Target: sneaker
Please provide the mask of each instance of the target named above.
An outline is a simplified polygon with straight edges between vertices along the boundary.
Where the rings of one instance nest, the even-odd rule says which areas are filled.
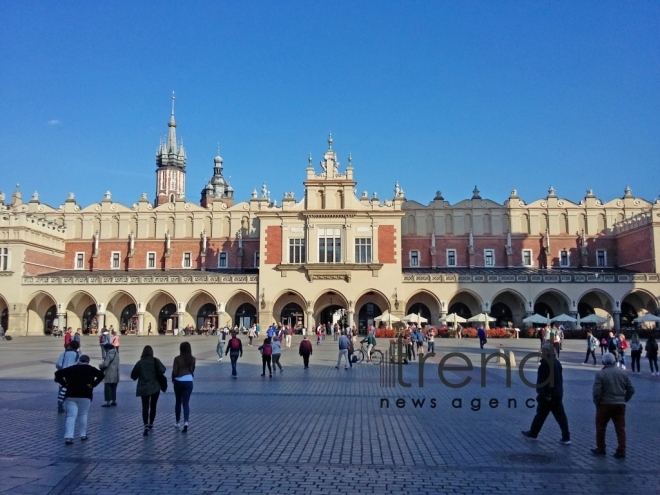
[[[187,433],[188,429],[188,423],[186,422],[183,427],[181,431],[183,433]]]
[[[613,455],[613,457],[618,459],[622,459],[626,457],[625,453],[619,452],[615,452]]]
[[[586,365],[588,363],[584,362],[583,361],[582,365]]]
[[[265,375],[265,373],[262,373],[260,376],[264,377]]]
[[[280,368],[280,373],[283,372],[283,367],[281,370]]]
[[[626,370],[626,366],[625,365],[621,365],[621,368],[624,370]]]
[[[237,375],[232,375],[233,380],[234,379],[237,379]]]
[[[336,369],[339,369],[339,366],[335,366]]]
[[[591,449],[591,451],[592,455],[600,456],[604,456],[606,455],[606,451],[603,449],[597,448]]]
[[[571,440],[569,439],[561,439],[560,442],[562,445],[569,445],[571,444]]]
[[[181,427],[179,422],[176,422],[174,426],[175,426],[176,429],[180,429]]]
[[[222,358],[220,358],[219,357],[218,362],[221,362],[222,360]]]
[[[520,432],[522,433],[522,435],[532,440],[537,440],[537,437],[532,435],[530,431],[526,431],[524,430]]]
[[[272,374],[273,373],[269,374],[269,378],[272,378]]]
[[[113,401],[111,404],[112,407],[116,407],[117,405],[117,403]]]
[[[145,426],[143,432],[143,436],[148,436],[149,434],[149,430],[147,426]]]

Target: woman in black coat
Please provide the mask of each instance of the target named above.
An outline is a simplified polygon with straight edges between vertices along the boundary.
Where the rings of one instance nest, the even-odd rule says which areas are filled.
[[[152,429],[156,414],[156,408],[161,388],[158,377],[163,376],[161,380],[165,379],[164,375],[167,370],[160,360],[154,357],[152,347],[147,344],[144,348],[140,359],[134,367],[131,373],[131,380],[137,380],[136,396],[141,397],[142,403],[142,415],[144,427],[143,436],[148,436],[150,428]]]

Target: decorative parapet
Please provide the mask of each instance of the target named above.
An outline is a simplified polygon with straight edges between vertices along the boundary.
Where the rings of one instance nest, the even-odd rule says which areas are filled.
[[[546,284],[569,283],[621,283],[644,282],[660,282],[660,275],[656,274],[595,274],[591,275],[579,274],[544,275],[540,274],[524,275],[496,275],[490,274],[486,275],[480,274],[471,275],[467,274],[403,274],[402,283],[542,283]]]
[[[650,224],[653,222],[653,211],[647,211],[641,212],[614,224],[613,227],[613,233],[619,233],[624,232],[638,228],[638,227]]]
[[[250,274],[218,274],[196,275],[158,275],[148,276],[142,275],[136,276],[130,275],[106,276],[97,276],[93,275],[85,276],[23,276],[22,285],[146,285],[156,284],[154,285],[203,284],[258,284],[258,275]]]

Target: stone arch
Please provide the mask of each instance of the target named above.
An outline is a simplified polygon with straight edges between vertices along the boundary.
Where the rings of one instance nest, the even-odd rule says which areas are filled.
[[[83,222],[82,218],[79,217],[74,220],[74,238],[77,239],[81,239],[83,235]]]
[[[274,299],[272,315],[273,321],[277,323],[291,324],[296,325],[300,323],[306,326],[306,310],[308,303],[304,296],[298,292],[293,290],[286,290],[279,293]],[[302,313],[301,315],[297,313]]]
[[[65,321],[57,321],[57,307],[55,299],[50,294],[43,291],[39,291],[28,297],[27,316],[27,334],[39,335],[40,334],[50,334],[52,328],[55,324],[60,328],[67,326]]]
[[[536,296],[533,302],[533,306],[532,311],[543,316],[550,316],[550,318],[564,313],[569,314],[573,310],[568,297],[562,292],[555,289],[549,289],[542,292]]]
[[[583,231],[587,234],[589,233],[586,214],[582,213],[578,215],[578,230],[579,232]]]
[[[405,307],[405,313],[406,315],[417,311],[412,310],[427,308],[428,312],[428,317],[424,311],[419,311],[421,315],[428,319],[429,325],[434,325],[438,323],[440,318],[440,302],[435,294],[426,290],[419,290],[411,295],[406,302]]]
[[[540,229],[539,229],[541,233],[545,233],[549,228],[549,219],[547,213],[543,213],[539,216],[540,224]]]
[[[251,323],[256,322],[258,313],[257,302],[253,295],[244,290],[238,290],[230,295],[225,306],[226,317],[228,317],[228,321],[222,323],[227,323],[232,327],[241,323],[236,319],[247,318],[251,318]],[[259,322],[263,325],[267,325],[272,322]]]
[[[169,293],[163,290],[157,290],[150,295],[146,300],[144,319],[144,328],[146,334],[151,324],[151,332],[155,334],[162,334],[171,333],[175,328],[179,328],[178,316],[177,312],[178,308],[176,299]],[[172,304],[175,308],[172,312]]]
[[[213,237],[212,226],[212,218],[209,216],[205,216],[203,220],[203,230],[205,231],[208,238],[212,238]]]
[[[577,310],[581,318],[595,313],[599,316],[607,317],[611,323],[614,307],[614,302],[611,296],[605,292],[599,289],[589,289],[582,294],[577,300]]]
[[[125,291],[119,290],[114,292],[107,298],[105,306],[105,324],[106,328],[112,327],[119,331],[137,331],[137,302],[131,294]]]
[[[483,312],[483,299],[476,293],[466,289],[461,289],[452,297],[448,305],[448,314],[455,313],[465,318],[471,317]]]
[[[184,237],[189,238],[193,237],[194,221],[192,216],[188,216],[185,218],[184,225]]]
[[[344,295],[337,291],[332,289],[328,289],[323,291],[313,299],[314,303],[313,310],[314,320],[316,324],[321,322],[325,324],[328,321],[332,319],[332,315],[338,310],[347,310],[349,305],[347,300]]]
[[[605,231],[607,227],[607,225],[606,216],[604,212],[597,215],[597,233],[601,233]]]
[[[98,304],[96,300],[92,295],[85,291],[76,291],[70,296],[68,301],[65,306],[66,314],[67,326],[74,329],[81,328],[83,334],[95,333],[98,329],[98,320],[97,316]]]
[[[651,293],[642,289],[633,289],[626,294],[621,300],[621,327],[629,327],[633,326],[632,320],[647,313],[656,314],[658,310],[658,299]]]
[[[118,238],[119,236],[120,224],[120,219],[118,215],[113,215],[112,219],[111,220],[111,230],[110,237],[113,238]]]
[[[510,289],[505,289],[496,294],[491,300],[490,305],[490,315],[498,320],[494,324],[494,326],[504,327],[509,326],[509,322],[513,327],[518,327],[522,325],[522,320],[526,314],[526,299],[517,291]]]
[[[221,223],[221,234],[219,234],[223,237],[231,237],[230,234],[230,220],[228,215],[226,215],[222,218]]]
[[[135,216],[129,220],[129,235],[131,231],[134,235],[136,238],[138,235],[138,218],[139,217]]]
[[[6,331],[8,328],[8,319],[9,307],[7,302],[5,298],[0,293],[0,324]]]
[[[215,297],[209,292],[205,290],[197,290],[190,295],[186,303],[184,318],[182,326],[192,325],[196,328],[201,328],[205,322],[204,320],[201,326],[199,321],[200,315],[200,310],[208,304],[213,305],[214,309],[211,313],[208,310],[208,306],[202,313],[205,320],[211,320],[210,323],[217,325],[219,324],[218,303]]]
[[[354,304],[354,323],[359,333],[366,333],[366,330],[369,326],[374,324],[374,319],[386,311],[391,311],[390,302],[388,298],[381,291],[374,289],[369,289],[359,295]]]

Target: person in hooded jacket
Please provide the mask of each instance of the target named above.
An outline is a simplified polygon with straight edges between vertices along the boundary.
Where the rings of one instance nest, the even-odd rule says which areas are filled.
[[[105,357],[103,361],[99,366],[99,369],[104,372],[104,395],[105,403],[100,407],[107,407],[116,406],[116,393],[119,380],[119,351],[113,346],[111,342],[105,343]]]
[[[156,415],[157,408],[157,404],[161,390],[160,384],[158,380],[158,375],[164,375],[166,371],[165,367],[159,359],[155,358],[152,347],[148,345],[143,349],[140,359],[135,365],[131,373],[131,380],[137,380],[136,395],[141,398],[142,406],[142,416],[144,427],[143,436],[148,436],[150,431],[153,427]]]

